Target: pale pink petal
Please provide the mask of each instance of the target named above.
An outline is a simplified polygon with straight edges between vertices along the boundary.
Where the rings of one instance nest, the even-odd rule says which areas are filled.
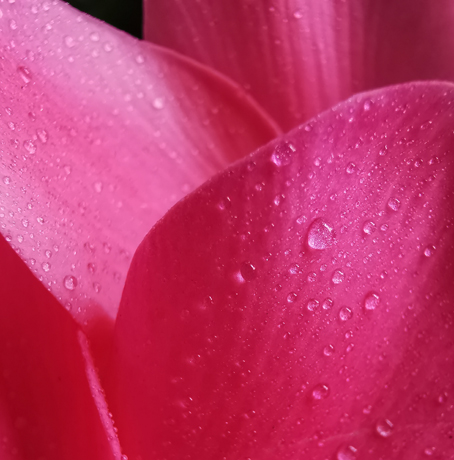
[[[284,129],[289,129],[357,92],[394,83],[424,79],[454,79],[454,34],[454,3],[449,0],[347,0],[239,0],[219,1],[197,0],[145,0],[145,37],[151,41],[170,47],[222,71],[243,85],[276,119]]]
[[[411,84],[359,95],[269,145],[204,185],[172,209],[150,232],[133,259],[117,320],[111,398],[125,452],[132,458],[199,459],[382,459],[451,458],[454,454],[454,264],[454,133],[454,88],[451,84]]]
[[[153,224],[175,202],[214,173],[272,138],[276,133],[275,127],[262,111],[239,88],[219,75],[175,54],[139,41],[75,10],[62,2],[39,2],[24,0],[2,4],[0,44],[2,48],[0,135],[0,217],[3,234],[42,281],[82,324],[100,309],[113,318],[117,309],[126,271],[134,250]]]
[[[0,292],[0,458],[7,460],[13,459],[22,460],[35,459],[58,460],[119,460],[121,456],[120,448],[95,371],[88,348],[87,341],[74,320],[32,274],[4,239],[0,236],[1,275]]]

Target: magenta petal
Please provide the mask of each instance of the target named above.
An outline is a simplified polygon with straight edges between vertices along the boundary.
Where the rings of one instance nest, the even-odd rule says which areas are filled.
[[[73,319],[31,273],[2,237],[0,237],[1,274],[0,293],[0,458],[5,460],[16,459],[22,460],[35,459],[58,460],[119,460],[121,456],[120,449],[88,349],[87,341]]]
[[[239,88],[214,72],[177,55],[137,40],[73,9],[62,2],[39,2],[23,0],[2,5],[0,42],[4,58],[1,62],[1,123],[0,216],[3,236],[17,249],[27,264],[81,323],[93,316],[97,304],[113,318],[116,313],[125,276],[132,254],[149,229],[170,206],[217,171],[271,139],[277,132],[271,121]]]
[[[382,459],[451,458],[454,454],[454,314],[453,268],[454,151],[454,85],[429,83],[405,85],[358,95],[272,143],[209,182],[172,209],[147,236],[133,259],[116,324],[112,398],[123,446],[131,458],[202,459]]]
[[[145,0],[144,33],[148,40],[170,47],[222,71],[243,85],[269,112],[287,130],[357,92],[394,83],[425,79],[454,79],[454,41],[452,31],[454,27],[454,6],[451,0],[347,0],[247,0],[212,1],[208,0]]]

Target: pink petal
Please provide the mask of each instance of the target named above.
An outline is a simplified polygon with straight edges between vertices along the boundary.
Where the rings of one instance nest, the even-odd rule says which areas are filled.
[[[2,232],[40,279],[82,324],[102,310],[115,317],[125,276],[132,254],[149,229],[170,206],[217,171],[271,139],[277,132],[271,121],[239,88],[219,75],[175,54],[139,41],[73,9],[62,2],[38,2],[26,0],[2,4],[0,43],[3,51],[1,79],[1,146],[0,197]]]
[[[1,273],[0,294],[1,301],[0,315],[0,459],[91,460],[120,459],[121,453],[103,395],[90,356],[85,336],[80,332],[74,320],[31,273],[4,239],[0,237]]]
[[[262,149],[209,182],[171,210],[147,236],[133,259],[117,320],[111,395],[122,444],[130,457],[178,459],[382,459],[451,458],[454,454],[454,316],[453,263],[454,85],[429,83],[399,86],[356,96]]]
[[[149,40],[175,49],[217,69],[241,83],[275,118],[285,130],[289,129],[357,92],[394,83],[424,79],[454,79],[454,40],[452,32],[454,25],[454,4],[449,0],[393,0],[389,1],[357,0],[342,1],[332,0],[248,0],[213,1],[203,0],[145,0],[145,37]]]

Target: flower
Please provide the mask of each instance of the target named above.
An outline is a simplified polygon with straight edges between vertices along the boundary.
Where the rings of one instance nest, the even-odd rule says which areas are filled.
[[[410,11],[405,1],[378,6],[364,2],[298,1],[294,6],[275,0],[266,10],[261,2],[146,2],[146,37],[217,68],[212,70],[172,51],[137,41],[60,3],[17,0],[1,4],[2,89],[0,218],[3,222],[0,336],[1,383],[0,433],[4,458],[109,459],[259,458],[311,459],[450,458],[454,451],[454,326],[451,275],[453,268],[453,168],[452,83],[409,83],[359,94],[306,122],[310,117],[360,90],[416,78],[451,78],[450,63],[432,50],[447,37],[451,25],[449,4],[420,2]],[[379,35],[374,42],[360,18],[370,18]],[[380,43],[369,57],[375,66],[364,66],[365,55],[373,43]],[[392,48],[382,44],[381,36],[400,38]],[[264,56],[258,67],[255,57],[259,48]]]

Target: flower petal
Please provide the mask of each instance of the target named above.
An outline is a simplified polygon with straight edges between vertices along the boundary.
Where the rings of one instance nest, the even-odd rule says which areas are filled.
[[[86,339],[71,316],[61,306],[33,275],[4,239],[0,236],[0,251],[2,263],[0,267],[0,296],[1,300],[0,313],[0,414],[1,458],[64,460],[119,460],[121,455],[120,449],[96,375],[90,356]]]
[[[454,253],[454,154],[454,85],[425,83],[405,85],[358,95],[265,147],[206,184],[172,209],[150,232],[133,258],[116,324],[114,362],[110,395],[124,449],[132,457],[177,459],[188,458],[332,459],[391,458],[410,460],[434,453],[445,459],[454,453],[454,296],[452,280]]]
[[[137,40],[73,9],[62,2],[38,2],[25,0],[20,2],[10,2],[2,6],[0,43],[3,51],[0,95],[2,108],[0,127],[1,149],[0,194],[2,233],[16,247],[29,266],[81,323],[89,319],[97,305],[113,318],[117,310],[125,275],[133,252],[148,230],[171,205],[214,173],[272,138],[276,133],[274,125],[240,89],[222,77],[187,59]]]
[[[454,64],[452,58],[454,47],[452,32],[454,21],[454,6],[450,0],[399,0],[378,2],[366,0],[341,1],[333,0],[237,0],[213,2],[204,0],[145,0],[144,33],[146,39],[179,51],[219,70],[242,84],[275,118],[285,130],[289,129],[357,92],[399,82],[424,79],[454,79]]]

